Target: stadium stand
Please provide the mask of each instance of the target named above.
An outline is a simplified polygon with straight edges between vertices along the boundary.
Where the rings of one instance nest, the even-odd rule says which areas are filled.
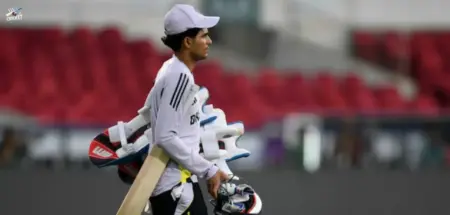
[[[170,53],[160,53],[149,41],[143,40],[127,41],[115,27],[107,27],[97,32],[85,27],[79,27],[69,32],[57,27],[46,28],[0,28],[0,40],[3,47],[0,51],[0,67],[3,77],[0,81],[0,105],[16,109],[38,118],[40,122],[48,124],[60,123],[65,124],[108,124],[120,119],[128,119],[134,115],[151,87],[150,81],[154,78],[161,63],[170,56]],[[336,78],[326,70],[318,71],[313,78],[307,77],[296,71],[280,73],[271,68],[264,68],[254,77],[238,71],[225,71],[220,62],[210,60],[199,65],[196,74],[197,81],[211,90],[213,103],[225,110],[231,120],[243,119],[250,127],[259,125],[265,120],[279,117],[289,112],[296,111],[349,114],[353,113],[402,112],[408,110],[431,114],[437,113],[439,110],[429,93],[422,93],[416,100],[409,102],[402,99],[391,85],[371,89],[357,76],[351,73],[342,79]],[[429,77],[422,82],[432,85],[430,91],[438,84],[449,86],[442,77],[446,75],[445,70],[450,66],[440,59],[450,50],[450,43],[444,43],[449,34],[416,34],[412,39],[412,58],[418,61],[411,69],[412,74],[419,75],[426,72]],[[369,32],[356,32],[353,39],[356,45],[361,48],[356,50],[357,55],[369,61],[392,66],[407,56],[397,34],[376,35]],[[442,43],[440,50],[432,47],[431,43]],[[428,88],[423,88],[423,92],[427,92]]]
[[[410,32],[406,32],[391,30],[357,30],[352,33],[352,45],[354,53],[356,56],[368,62],[388,69],[391,71],[402,73],[413,77],[416,81],[420,89],[420,95],[417,104],[423,108],[433,105],[435,99],[442,108],[448,108],[450,104],[450,85],[447,80],[448,80],[450,65],[445,59],[450,55],[450,32],[445,30],[440,31],[432,30],[428,31],[424,30],[419,30]]]

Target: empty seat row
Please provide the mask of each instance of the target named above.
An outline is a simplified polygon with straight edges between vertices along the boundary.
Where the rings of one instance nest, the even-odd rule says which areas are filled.
[[[36,117],[43,123],[96,124],[110,124],[120,119],[126,120],[134,116],[151,88],[159,67],[172,54],[158,52],[148,40],[129,41],[116,28],[108,28],[96,32],[88,28],[77,28],[70,32],[66,32],[59,28],[25,29],[0,28],[0,42],[5,49],[0,50],[0,105],[16,109]],[[301,71],[280,72],[271,68],[261,68],[256,76],[244,71],[225,71],[220,62],[210,60],[199,64],[194,71],[197,83],[207,87],[211,94],[210,102],[226,111],[230,120],[242,120],[251,126],[258,126],[266,120],[278,118],[290,112],[308,111],[323,114],[350,114],[405,113],[409,111],[413,113],[430,114],[438,113],[439,109],[432,97],[423,94],[411,102],[404,101],[392,86],[385,86],[370,88],[357,76],[352,73],[344,78],[337,78],[332,75],[332,71],[318,70],[314,76],[303,77]]]
[[[352,33],[353,49],[355,55],[371,63],[385,67],[394,71],[409,75],[415,78],[420,87],[421,93],[434,97],[438,100],[439,105],[444,108],[448,108],[450,103],[450,83],[447,81],[450,76],[450,61],[446,60],[450,57],[450,30],[443,29],[439,31],[435,30],[425,31],[398,31],[390,29],[384,30],[376,29],[378,30],[357,30]]]

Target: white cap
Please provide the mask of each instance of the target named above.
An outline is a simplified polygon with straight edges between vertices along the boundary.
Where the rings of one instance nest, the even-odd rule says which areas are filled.
[[[194,7],[190,5],[182,4],[177,4],[173,6],[165,16],[164,22],[165,34],[170,35],[178,34],[184,32],[189,29],[196,28],[211,28],[215,26],[219,21],[221,17],[213,16],[206,16],[196,11]]]

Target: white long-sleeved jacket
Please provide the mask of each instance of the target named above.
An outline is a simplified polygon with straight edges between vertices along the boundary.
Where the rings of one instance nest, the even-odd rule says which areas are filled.
[[[154,85],[149,94],[145,102],[145,106],[150,107],[150,121],[153,137],[152,142],[161,147],[169,154],[171,160],[159,181],[152,195],[154,196],[171,189],[180,182],[181,174],[179,165],[181,165],[198,177],[212,177],[219,169],[211,162],[202,157],[199,153],[200,132],[199,115],[200,105],[195,96],[199,88],[195,83],[194,78],[191,72],[183,62],[179,61],[177,57],[174,56],[165,62],[158,73]]]

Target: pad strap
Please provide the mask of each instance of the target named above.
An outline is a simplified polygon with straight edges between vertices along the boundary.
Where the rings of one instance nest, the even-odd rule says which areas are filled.
[[[118,129],[119,137],[121,145],[121,147],[125,149],[126,150],[127,150],[126,148],[128,144],[127,139],[127,137],[125,133],[125,126],[123,122],[124,121],[119,121],[117,125]]]

